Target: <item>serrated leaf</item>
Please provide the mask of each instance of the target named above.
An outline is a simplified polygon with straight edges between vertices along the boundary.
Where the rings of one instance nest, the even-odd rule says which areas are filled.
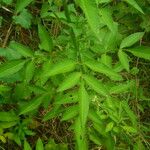
[[[128,125],[122,127],[126,132],[133,133],[137,133],[137,129],[131,126],[126,126]]]
[[[66,77],[62,83],[60,83],[60,85],[57,91],[59,92],[62,91],[69,89],[75,86],[78,82],[80,78],[81,74],[80,72],[74,72],[72,73]]]
[[[94,33],[95,35],[99,40],[100,41],[102,40],[99,34],[100,22],[100,16],[98,15],[99,13],[99,11],[96,5],[96,1],[95,0],[89,1],[91,0],[80,0],[80,5],[84,12],[89,25]]]
[[[13,19],[15,23],[21,25],[22,27],[27,29],[30,28],[31,24],[32,16],[30,12],[27,11],[29,10],[23,9],[19,15],[17,16],[13,16]]]
[[[25,114],[30,112],[38,108],[40,104],[41,104],[45,97],[45,95],[43,95],[41,96],[36,98],[32,100],[25,105],[20,109],[19,115]]]
[[[5,4],[10,5],[11,4],[13,0],[2,0]]]
[[[68,59],[61,61],[54,64],[53,64],[51,68],[50,67],[48,71],[47,69],[47,74],[46,72],[45,76],[54,76],[55,75],[64,73],[72,71],[75,69],[76,63],[75,61]]]
[[[141,8],[137,3],[135,0],[125,0],[125,2],[126,2],[136,9],[143,14],[144,14],[143,10]]]
[[[61,96],[57,99],[56,100],[54,103],[57,104],[61,104],[74,103],[78,102],[78,93],[73,91],[74,92],[68,92],[63,96]]]
[[[115,31],[114,28],[115,27],[114,24],[110,11],[110,9],[108,8],[101,8],[100,11],[101,19],[102,19],[104,24],[106,24],[110,31],[113,32]]]
[[[25,140],[24,143],[24,150],[32,150],[32,149],[29,143]]]
[[[91,69],[92,70],[96,72],[98,72],[104,74],[109,77],[113,80],[119,80],[117,81],[122,80],[122,76],[105,65],[99,62],[95,61],[88,60],[90,61],[85,62],[85,65]]]
[[[93,122],[99,124],[101,124],[101,119],[94,109],[90,109],[88,116],[89,119]]]
[[[117,85],[112,86],[109,91],[111,95],[112,94],[118,94],[126,92],[128,92],[130,88],[134,85],[134,81],[132,81],[125,83],[121,83]]]
[[[0,66],[0,78],[6,77],[12,75],[17,72],[21,69],[22,69],[22,68],[24,65],[26,61],[24,60],[11,60],[13,61],[9,61],[1,65]]]
[[[132,46],[134,44],[137,42],[143,37],[144,33],[145,32],[136,32],[138,33],[134,33],[123,39],[121,43],[120,48],[121,49]]]
[[[80,115],[82,129],[83,127],[84,129],[87,121],[87,118],[89,110],[89,106],[90,102],[89,101],[89,97],[87,92],[85,88],[83,83],[81,83],[81,86],[79,90],[79,109]]]
[[[89,139],[95,143],[95,144],[100,145],[101,145],[101,141],[98,135],[97,134],[93,134],[93,133],[89,135]]]
[[[34,74],[35,66],[34,62],[31,60],[31,61],[27,63],[25,71],[25,80],[28,84],[32,79]]]
[[[53,42],[51,37],[46,29],[43,25],[39,24],[38,25],[38,35],[40,39],[40,43],[39,48],[49,52],[50,51],[52,50],[53,46]]]
[[[64,112],[61,120],[64,121],[69,120],[75,117],[76,115],[77,117],[77,115],[79,111],[79,110],[78,106],[74,105],[75,106],[71,106],[65,109],[67,110]]]
[[[113,122],[109,122],[106,126],[105,132],[107,132],[111,131],[114,125],[114,123]]]
[[[0,122],[0,128],[2,129],[6,129],[16,125],[17,123],[16,119],[15,121],[7,122]],[[19,118],[18,117],[18,119],[19,119]],[[1,121],[1,120],[0,119],[0,121]]]
[[[127,102],[126,101],[122,101],[122,106],[129,118],[131,119],[132,125],[136,127],[137,125],[137,117],[136,116],[130,108]]]
[[[126,50],[128,51],[133,54],[133,55],[138,57],[141,58],[147,59],[150,60],[150,47],[142,46],[134,48],[133,48]]]
[[[19,118],[12,112],[0,112],[0,121],[5,121],[9,122],[18,120]]]
[[[11,41],[9,45],[9,48],[12,49],[17,52],[22,56],[27,57],[33,57],[33,51],[28,47],[17,42],[13,41]]]
[[[111,68],[112,66],[112,59],[109,55],[105,54],[102,54],[101,57],[101,62],[107,66]]]
[[[75,126],[74,130],[76,142],[77,144],[76,145],[78,146],[76,146],[78,150],[88,150],[88,145],[85,133],[85,128],[80,127],[82,126],[82,124],[80,118],[81,117],[78,117],[75,122]]]
[[[59,116],[59,115],[62,111],[61,107],[59,106],[61,105],[57,105],[52,107],[54,108],[46,114],[43,119],[43,121],[46,121],[51,119],[57,116]]]
[[[36,145],[36,150],[44,150],[44,148],[42,140],[39,138],[38,139]]]
[[[106,96],[108,96],[108,92],[102,83],[101,83],[93,76],[87,75],[83,75],[83,77],[87,84],[95,91],[101,95]]]
[[[35,0],[17,0],[16,7],[16,12],[19,13],[21,11],[32,2]]]
[[[129,62],[128,55],[124,52],[121,50],[119,50],[118,53],[119,60],[124,68],[129,72]]]

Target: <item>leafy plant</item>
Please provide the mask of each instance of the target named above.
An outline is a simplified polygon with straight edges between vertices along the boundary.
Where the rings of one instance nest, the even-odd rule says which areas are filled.
[[[105,149],[109,150],[122,149],[149,149],[148,136],[149,129],[148,128],[149,123],[145,118],[143,122],[142,116],[148,108],[149,92],[148,86],[144,88],[144,79],[140,63],[149,65],[150,56],[149,31],[146,26],[141,26],[143,18],[147,17],[148,7],[149,2],[145,0],[141,5],[141,1],[129,0],[120,1],[114,0],[75,0],[77,1],[58,0],[38,2],[31,0],[6,1],[2,0],[1,4],[11,9],[13,26],[21,36],[24,31],[29,31],[28,40],[27,44],[24,36],[22,40],[9,35],[10,42],[5,38],[7,45],[0,48],[1,63],[0,68],[0,99],[1,103],[0,120],[0,140],[5,144],[7,138],[14,141],[18,145],[25,150],[29,150],[34,148],[37,150],[62,149],[75,149],[79,150],[96,149]],[[63,138],[62,140],[56,139],[51,135],[38,134],[38,128],[46,127],[51,121],[50,127],[58,121],[67,125],[67,133],[72,136]],[[31,142],[29,136],[34,137],[34,143]],[[4,11],[8,10],[4,7]],[[64,127],[60,127],[62,131]],[[32,17],[35,20],[31,21]]]

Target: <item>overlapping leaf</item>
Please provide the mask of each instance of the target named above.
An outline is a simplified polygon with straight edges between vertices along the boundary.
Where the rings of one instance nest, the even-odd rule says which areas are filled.
[[[60,85],[57,91],[59,92],[62,91],[66,90],[70,88],[71,88],[77,84],[80,78],[81,74],[80,72],[75,72],[71,73],[69,76],[68,74],[68,78],[67,76],[64,81],[61,83],[60,84]]]
[[[110,68],[103,64],[99,62],[95,61],[88,60],[90,61],[86,61],[85,64],[87,66],[94,71],[104,74],[112,79],[117,80],[122,80],[122,76],[114,71],[110,69]]]
[[[6,77],[12,75],[17,72],[21,69],[22,69],[22,68],[24,65],[26,61],[24,60],[11,60],[13,61],[9,61],[1,65],[0,66],[0,78]]]
[[[99,82],[95,77],[88,75],[83,75],[83,77],[88,85],[95,91],[101,95],[106,96],[108,96],[108,92],[104,85],[102,84],[104,83]]]
[[[57,63],[53,64],[51,68],[50,67],[48,71],[47,69],[47,74],[46,72],[45,76],[54,76],[55,75],[64,73],[72,71],[75,69],[76,63],[75,61],[68,59],[61,61]]]

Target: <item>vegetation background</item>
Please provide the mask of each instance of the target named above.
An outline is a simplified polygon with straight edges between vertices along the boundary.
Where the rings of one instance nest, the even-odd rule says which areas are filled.
[[[146,150],[150,149],[149,121],[150,115],[149,103],[150,97],[150,0],[0,0],[0,149],[5,150],[75,150]]]

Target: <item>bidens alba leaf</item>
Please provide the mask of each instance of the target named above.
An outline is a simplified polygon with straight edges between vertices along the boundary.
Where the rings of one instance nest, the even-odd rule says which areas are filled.
[[[39,97],[34,99],[35,100],[32,100],[25,105],[20,109],[20,111],[19,115],[25,114],[34,110],[37,109],[42,102],[42,101],[46,98],[44,97],[48,95],[43,95]]]
[[[0,78],[6,77],[14,74],[20,70],[21,69],[22,69],[26,61],[24,60],[14,60],[7,62],[1,65],[0,66]]]
[[[16,7],[16,12],[19,13],[21,11],[33,1],[35,0],[17,0]]]
[[[54,76],[55,75],[64,73],[72,71],[75,69],[76,63],[75,61],[68,59],[61,61],[52,65],[51,68],[50,67],[48,71],[47,69],[47,74],[46,72],[45,76]]]
[[[81,126],[82,128],[86,128],[85,127],[87,121],[87,118],[89,110],[89,105],[90,103],[88,94],[85,88],[83,83],[81,83],[81,86],[79,90],[79,110],[80,114]]]
[[[145,32],[139,32],[132,34],[127,37],[126,38],[122,40],[120,47],[120,49],[121,49],[132,46],[134,44],[137,42],[143,37],[144,33]]]
[[[71,73],[69,76],[68,74],[68,78],[67,76],[64,81],[61,83],[60,84],[60,85],[57,91],[59,92],[62,91],[66,90],[70,88],[71,88],[77,84],[80,78],[81,74],[80,72],[75,72]]]
[[[126,2],[136,9],[143,14],[144,14],[143,10],[141,8],[137,3],[135,0],[125,0],[125,2]]]
[[[122,80],[122,76],[105,65],[99,62],[95,61],[88,60],[90,61],[85,62],[85,65],[91,69],[92,70],[96,72],[98,72],[104,74],[113,80],[119,80],[117,81]]]
[[[134,55],[135,56],[140,57],[138,58],[143,58],[149,60],[150,60],[150,47],[142,46],[134,48],[133,48],[126,50],[128,51]]]
[[[26,46],[14,41],[11,41],[9,45],[10,48],[14,50],[22,56],[27,57],[33,57],[33,51],[29,48]]]
[[[121,50],[119,50],[118,54],[119,60],[124,68],[129,72],[129,62],[128,55],[124,52]]]
[[[106,89],[103,84],[98,81],[95,77],[88,75],[83,75],[83,77],[87,84],[95,91],[101,95],[106,96],[108,96],[108,93]]]
[[[38,35],[40,39],[40,43],[39,48],[49,52],[50,51],[52,50],[53,46],[53,42],[51,37],[46,29],[43,25],[39,24],[38,25]]]

